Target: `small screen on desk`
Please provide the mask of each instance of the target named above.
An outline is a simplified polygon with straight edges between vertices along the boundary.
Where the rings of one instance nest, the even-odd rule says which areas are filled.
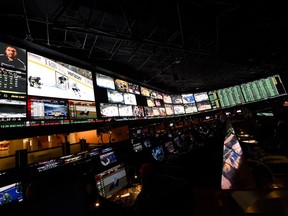
[[[14,202],[19,202],[23,201],[22,183],[21,182],[18,182],[7,185],[1,186],[0,189],[1,196],[0,199],[0,206],[3,205]]]
[[[107,166],[113,163],[117,162],[117,159],[114,151],[113,151],[103,154],[100,155],[100,159],[101,163],[103,166]]]
[[[119,164],[103,172],[99,173],[95,175],[95,181],[97,189],[99,193],[102,197],[109,198],[128,185],[127,177],[125,168],[124,164]]]

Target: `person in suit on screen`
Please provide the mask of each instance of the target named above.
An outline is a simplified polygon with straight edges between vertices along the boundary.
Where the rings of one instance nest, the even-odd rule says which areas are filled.
[[[0,63],[1,67],[7,68],[10,69],[15,69],[26,70],[26,66],[24,62],[18,58],[17,50],[16,47],[15,47],[11,45],[7,45],[6,47],[5,45],[5,52],[4,54],[0,54]]]

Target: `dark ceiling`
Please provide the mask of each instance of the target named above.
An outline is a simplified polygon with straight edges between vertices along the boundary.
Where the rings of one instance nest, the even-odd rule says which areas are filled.
[[[129,78],[140,84],[156,87],[166,92],[181,93],[196,92],[222,88],[242,83],[274,74],[284,74],[288,67],[287,54],[288,36],[288,14],[285,6],[274,3],[258,0],[172,0],[136,1],[106,0],[101,1],[91,0],[1,0],[0,5],[0,34],[6,34],[38,44],[85,61],[102,68],[115,72],[116,76]]]

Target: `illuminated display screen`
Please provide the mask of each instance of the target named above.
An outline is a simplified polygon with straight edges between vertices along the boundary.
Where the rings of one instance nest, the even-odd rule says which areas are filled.
[[[147,105],[150,107],[154,107],[155,105],[154,99],[150,98],[147,98]]]
[[[175,104],[182,104],[183,103],[182,98],[182,96],[180,95],[171,95],[172,103]]]
[[[143,150],[143,145],[140,143],[136,143],[132,145],[133,149],[135,152],[139,152]]]
[[[9,70],[16,71],[26,71],[27,66],[26,57],[26,50],[12,45],[10,43],[9,45],[5,43],[0,42],[0,66],[1,68],[5,68]]]
[[[163,107],[159,107],[159,110],[160,116],[164,117],[168,114],[166,114],[166,109]]]
[[[23,200],[23,191],[22,183],[21,182],[17,182],[8,185],[2,186],[0,188],[1,199],[0,200],[0,206],[8,204],[12,202],[22,202]]]
[[[168,115],[174,115],[174,112],[173,105],[165,104],[165,108],[167,116]]]
[[[123,93],[118,91],[107,89],[108,102],[111,103],[124,103],[124,98]]]
[[[275,75],[270,77],[242,84],[241,85],[241,89],[243,93],[245,101],[248,102],[253,102],[266,99],[275,97],[287,94],[281,79],[279,75]]]
[[[160,116],[160,111],[158,107],[152,107],[153,112],[153,116]]]
[[[152,149],[152,154],[153,158],[157,161],[163,161],[165,157],[164,150],[162,146],[160,145],[158,146],[157,146],[153,148]]]
[[[123,105],[119,104],[118,106],[119,110],[119,116],[124,116],[122,117],[129,116],[133,116],[133,112],[132,107],[131,105]]]
[[[209,91],[208,94],[212,109],[217,109],[221,108],[219,96],[218,98],[218,94],[216,90],[213,91]]]
[[[26,84],[26,72],[20,71],[14,71],[9,69],[1,68],[0,69],[0,92],[12,92],[18,94],[26,94],[27,85]]]
[[[27,77],[26,68],[27,63],[26,50],[21,48],[3,43],[0,42],[0,106],[0,116],[1,128],[18,127],[24,127],[24,121],[27,116],[27,111],[26,113],[27,105],[26,98],[27,86],[26,81]],[[13,59],[13,61],[9,60],[8,57]]]
[[[195,93],[194,96],[196,102],[206,101],[209,100],[208,94],[206,92],[203,92],[199,93]]]
[[[141,95],[145,96],[150,97],[150,91],[152,91],[147,88],[140,86],[140,89]]]
[[[98,174],[95,177],[96,186],[99,193],[102,197],[109,198],[128,185],[128,184],[125,167],[124,164],[120,164],[116,166]]]
[[[182,99],[184,104],[193,103],[195,102],[195,98],[194,98],[193,94],[182,94]]]
[[[112,77],[97,73],[96,74],[96,82],[97,86],[106,88],[115,90],[115,86],[114,79]]]
[[[132,106],[133,112],[134,117],[144,117],[144,108],[140,106]]]
[[[117,91],[124,92],[129,92],[129,88],[128,90],[129,85],[128,82],[124,81],[125,80],[115,79],[115,88]]]
[[[128,85],[128,92],[131,93],[136,94],[140,94],[140,89],[139,85],[135,84],[129,82]]]
[[[124,93],[124,103],[128,105],[137,105],[136,96],[134,94],[128,93]]]
[[[27,72],[28,82],[28,95],[50,97],[56,98],[71,99],[78,99],[90,101],[95,101],[94,91],[92,77],[92,72],[87,70],[72,66],[71,67],[66,64],[53,60],[28,52],[27,56],[28,62]]]
[[[211,105],[209,100],[207,100],[205,101],[197,102],[196,104],[198,112],[199,111],[203,111],[212,109]]]
[[[157,92],[153,90],[150,90],[150,97],[156,99],[157,97]]]
[[[119,114],[118,105],[116,104],[112,104],[100,103],[100,112],[102,117],[115,117],[119,116]]]
[[[191,103],[193,104],[184,104],[184,109],[186,114],[197,113],[198,111],[195,103]]]
[[[154,116],[153,115],[153,111],[152,107],[144,107],[145,116],[150,117]]]
[[[176,115],[181,114],[185,114],[185,110],[183,105],[175,105],[173,106],[174,112]]]
[[[43,119],[67,119],[68,117],[68,104],[67,100],[55,99],[46,98],[34,97],[28,97],[28,119],[30,120]]]
[[[202,92],[200,93],[195,93],[194,95],[196,103],[197,109],[199,111],[203,111],[212,109],[208,95],[208,93],[206,92]]]
[[[164,103],[167,103],[172,104],[172,100],[171,96],[167,94],[163,94],[163,99]]]
[[[161,100],[155,99],[154,102],[155,102],[155,106],[160,107],[162,106]]]
[[[239,105],[245,103],[244,98],[242,92],[240,88],[240,86],[235,86],[227,88],[217,90],[217,96],[218,96],[220,101],[221,107],[226,108],[224,107],[229,107]]]
[[[70,119],[96,119],[97,117],[96,107],[96,103],[95,102],[85,101],[80,101],[70,100],[68,101],[69,105],[69,113]]]
[[[100,161],[103,166],[107,166],[113,163],[117,162],[117,158],[115,152],[113,151],[109,152],[108,152],[100,155]]]
[[[163,96],[162,93],[158,92],[156,92],[156,98],[159,99],[163,100]]]
[[[223,189],[232,189],[237,186],[236,185],[235,183],[238,171],[242,161],[242,150],[239,142],[236,136],[233,128],[229,128],[225,137],[224,143],[223,156],[223,166],[222,170],[221,187]]]
[[[25,119],[26,117],[26,95],[9,93],[4,93],[0,92],[0,118],[2,122],[20,121]]]

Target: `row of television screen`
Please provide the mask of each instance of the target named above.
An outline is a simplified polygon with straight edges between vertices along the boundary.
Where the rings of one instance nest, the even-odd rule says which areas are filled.
[[[127,185],[128,183],[126,175],[125,165],[117,156],[115,149],[111,147],[104,148],[97,148],[93,149],[88,152],[82,152],[75,154],[71,155],[67,155],[56,159],[51,159],[46,161],[42,161],[29,165],[30,174],[33,175],[34,171],[38,173],[42,173],[45,175],[46,171],[54,169],[58,167],[63,167],[64,165],[73,163],[75,165],[79,164],[80,161],[88,157],[93,158],[98,157],[97,163],[93,160],[88,160],[92,166],[97,166],[98,162],[100,168],[94,171],[95,185],[99,192],[99,194],[107,198],[108,198],[115,193]],[[21,202],[26,199],[25,192],[28,184],[27,184],[26,180],[19,178],[14,178],[13,176],[7,177],[4,175],[9,175],[5,172],[0,174],[1,179],[0,186],[0,191],[1,195],[0,202],[0,208],[7,205],[12,204],[16,204]],[[109,183],[109,187],[105,186]],[[23,181],[25,183],[23,186]]]
[[[286,94],[282,81],[278,75],[232,87],[213,91],[190,94],[166,94],[140,86],[136,84],[113,78],[109,76],[97,73],[93,74],[91,71],[58,61],[53,60],[34,53],[28,52],[24,49],[6,44],[0,42],[0,48],[3,54],[0,54],[0,118],[2,127],[8,127],[7,122],[18,122],[29,121],[24,124],[20,123],[19,126],[27,125],[31,126],[35,120],[44,121],[51,120],[60,120],[61,124],[65,124],[83,122],[94,122],[97,117],[96,104],[97,90],[94,86],[94,80],[97,86],[107,89],[107,95],[108,99],[107,103],[98,100],[100,117],[118,117],[166,116],[182,114],[189,114],[209,110],[234,106],[240,104],[266,99]],[[146,97],[147,106],[138,104],[136,95],[140,95]],[[9,51],[14,50],[14,57],[7,58]],[[56,125],[60,121],[55,121]]]

